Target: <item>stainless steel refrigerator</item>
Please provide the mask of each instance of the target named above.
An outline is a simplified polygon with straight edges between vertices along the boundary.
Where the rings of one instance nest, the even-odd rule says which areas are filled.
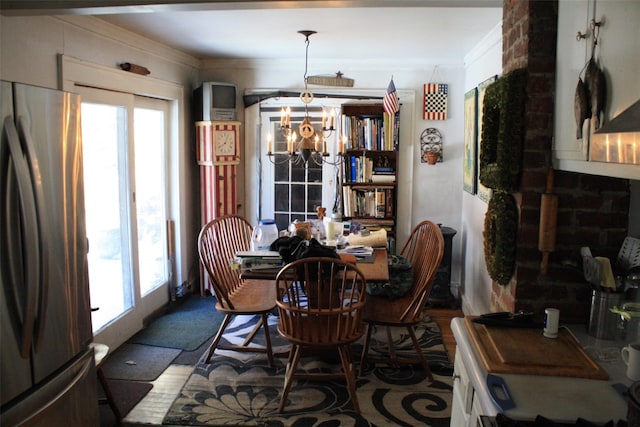
[[[0,81],[0,103],[2,123],[0,146],[0,286],[0,344],[1,386],[0,425],[85,426],[99,425],[96,376],[92,351],[89,347],[92,337],[87,264],[88,245],[85,230],[82,152],[80,125],[80,101],[77,95],[54,90]]]

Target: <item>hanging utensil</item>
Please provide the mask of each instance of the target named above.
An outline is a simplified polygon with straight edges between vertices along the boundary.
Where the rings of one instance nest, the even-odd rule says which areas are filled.
[[[553,168],[549,168],[547,174],[546,192],[541,197],[540,221],[539,230],[539,236],[538,249],[543,253],[540,270],[542,275],[547,275],[548,267],[549,254],[555,250],[556,240],[557,213],[558,201],[557,195],[553,194]]]

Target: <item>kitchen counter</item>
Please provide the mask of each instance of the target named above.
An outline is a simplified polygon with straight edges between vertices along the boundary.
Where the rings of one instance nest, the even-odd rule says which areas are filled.
[[[585,326],[572,325],[568,328],[593,359],[609,374],[610,380],[594,380],[590,379],[539,375],[499,374],[515,403],[515,407],[503,410],[494,402],[487,385],[487,374],[478,349],[470,336],[464,318],[453,318],[451,325],[457,345],[456,364],[460,361],[464,364],[464,369],[456,369],[457,373],[463,372],[468,375],[468,381],[473,387],[473,408],[471,418],[477,415],[494,416],[498,413],[502,413],[514,419],[533,420],[538,415],[542,415],[554,421],[572,423],[579,417],[595,422],[602,423],[612,420],[626,419],[627,405],[626,400],[617,389],[625,389],[632,383],[626,377],[624,364],[620,356],[620,349],[626,344],[622,342],[598,340],[587,335]],[[493,387],[499,397],[506,397],[503,391]],[[469,425],[475,425],[470,420]],[[464,385],[464,380],[459,383]]]
[[[597,339],[587,334],[587,325],[567,325],[566,327],[570,330],[592,358],[606,370],[609,375],[612,382],[622,384],[627,388],[634,382],[626,376],[626,366],[623,361],[621,355],[621,349],[629,343],[622,340],[607,340]]]

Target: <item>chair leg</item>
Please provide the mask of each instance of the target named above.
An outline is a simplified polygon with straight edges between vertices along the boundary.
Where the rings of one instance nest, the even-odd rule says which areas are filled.
[[[253,339],[257,333],[263,325],[264,321],[264,316],[260,316],[260,317],[251,331],[247,336],[244,341],[243,340],[242,346],[247,346]]]
[[[226,328],[230,322],[232,318],[232,314],[226,314],[220,327],[210,347],[206,358],[205,363],[210,363],[210,360],[216,349],[223,335]]]
[[[301,346],[297,345],[292,345],[286,367],[284,385],[283,393],[281,399],[280,404],[278,409],[279,413],[283,413],[284,409],[290,389],[292,385],[294,374],[302,352],[301,350]]]
[[[391,333],[391,329],[390,325],[385,327],[386,331],[387,341],[388,345],[388,349],[389,359],[393,360],[397,360],[396,350],[393,341]]]
[[[373,327],[371,324],[366,324],[367,329],[363,346],[360,364],[359,370],[359,374],[361,377],[365,365],[368,352],[369,348],[371,335]]]
[[[273,367],[273,355],[271,343],[270,336],[268,328],[268,313],[263,313],[254,327],[244,340],[241,346],[247,346],[251,343],[258,331],[262,328],[264,329],[266,353],[268,358],[269,367]]]
[[[262,320],[264,329],[266,349],[268,359],[269,367],[273,367],[274,363],[273,362],[273,354],[272,347],[269,330],[268,319],[268,314],[263,312],[262,316]]]
[[[433,381],[433,376],[425,357],[423,352],[416,337],[412,326],[407,325],[407,329],[415,348],[418,357],[421,365],[422,365],[430,381]]]
[[[122,421],[122,416],[118,407],[117,406],[113,395],[108,384],[108,381],[101,368],[102,367],[97,367],[97,375],[100,382],[105,393],[106,398],[107,402],[114,414],[117,422],[119,425]]]
[[[338,349],[340,356],[344,373],[346,379],[347,385],[354,409],[356,413],[360,414],[360,408],[356,392],[356,381],[350,348],[347,344],[343,346],[339,346]]]

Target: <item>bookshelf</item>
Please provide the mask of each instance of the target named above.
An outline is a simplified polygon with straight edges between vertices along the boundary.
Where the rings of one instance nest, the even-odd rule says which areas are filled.
[[[343,155],[342,174],[342,192],[343,218],[371,230],[385,229],[390,239],[395,240],[396,225],[398,156],[397,152],[399,140],[399,114],[389,115],[383,112],[382,104],[343,104],[341,117],[343,134],[348,138]],[[390,249],[395,246],[390,244]]]

